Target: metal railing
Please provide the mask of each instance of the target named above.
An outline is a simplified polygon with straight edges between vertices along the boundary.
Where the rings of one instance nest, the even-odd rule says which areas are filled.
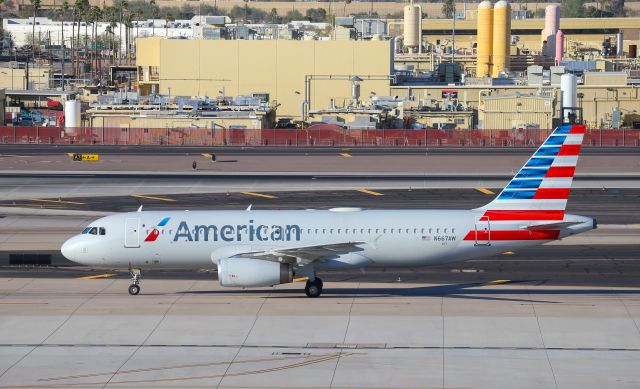
[[[545,140],[552,130],[542,129],[515,130],[511,129],[459,130],[415,130],[393,129],[359,130],[337,129],[225,129],[165,128],[74,128],[7,126],[0,128],[0,143],[11,144],[144,145],[236,146],[319,147],[409,147],[506,148],[537,147]],[[640,148],[640,129],[590,129],[586,132],[583,146],[588,147],[625,147]]]

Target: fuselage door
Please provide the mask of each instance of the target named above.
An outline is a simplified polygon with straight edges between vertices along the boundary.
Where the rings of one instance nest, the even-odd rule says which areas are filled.
[[[127,218],[125,222],[125,230],[124,247],[133,248],[140,247],[139,228],[139,218]]]
[[[485,216],[481,216],[476,220],[475,227],[475,246],[491,246],[491,230],[489,217]]]

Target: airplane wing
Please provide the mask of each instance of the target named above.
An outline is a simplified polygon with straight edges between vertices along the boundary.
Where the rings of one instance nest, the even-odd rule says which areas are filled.
[[[581,224],[581,222],[574,222],[569,221],[565,222],[559,222],[547,223],[533,224],[522,228],[529,230],[556,230],[578,224]]]
[[[300,265],[305,265],[315,261],[320,261],[335,258],[342,254],[363,251],[364,249],[358,246],[367,242],[345,242],[343,243],[309,246],[305,246],[285,248],[275,248],[268,250],[253,251],[237,253],[231,257],[236,257],[260,259],[288,263],[294,263]]]

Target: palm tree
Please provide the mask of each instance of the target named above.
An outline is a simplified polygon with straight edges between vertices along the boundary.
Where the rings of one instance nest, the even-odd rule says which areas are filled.
[[[89,19],[92,24],[92,35],[91,39],[92,45],[91,52],[92,74],[97,75],[96,71],[98,66],[98,62],[96,53],[97,45],[96,39],[97,33],[97,22],[101,19],[102,15],[101,9],[97,6],[91,6],[89,13]]]
[[[157,9],[156,0],[150,0],[150,4],[152,19],[152,36],[155,36],[155,19],[157,16]]]
[[[33,61],[35,64],[35,45],[36,47],[35,38],[35,31],[36,19],[37,13],[41,6],[41,0],[30,0],[30,1],[32,8],[33,13],[32,30],[32,45]]]
[[[62,3],[60,12],[61,14],[61,38],[60,42],[61,60],[61,86],[63,92],[64,90],[64,83],[65,61],[65,53],[64,32],[64,28],[65,16],[69,8],[69,4],[66,0]]]
[[[3,20],[3,16],[4,10],[2,9],[4,4],[5,0],[0,0],[0,52],[4,47],[4,37]]]

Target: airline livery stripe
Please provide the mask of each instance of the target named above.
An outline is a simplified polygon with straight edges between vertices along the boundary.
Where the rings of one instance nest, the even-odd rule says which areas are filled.
[[[539,158],[533,157],[535,158],[532,158],[527,162],[525,166],[528,168],[533,167],[544,167],[551,166],[554,161],[554,158],[544,157]]]
[[[562,145],[568,137],[568,136],[563,135],[557,136],[559,135],[551,135],[544,143],[544,145],[550,146],[551,145]]]
[[[540,185],[539,188],[570,188],[572,183],[572,178],[568,177],[558,178],[553,177],[555,178],[545,178]]]
[[[574,175],[575,170],[575,166],[553,166],[548,169],[548,170],[545,177],[573,177]]]
[[[499,200],[510,199],[533,199],[535,195],[536,191],[534,190],[504,190],[500,195],[498,198]]]
[[[524,168],[520,170],[515,178],[543,178],[547,172],[546,168],[539,169],[535,168]]]
[[[575,125],[571,127],[570,134],[584,134],[586,131],[586,126],[584,125]]]
[[[570,188],[542,188],[537,190],[534,199],[567,199],[569,196]]]
[[[564,210],[488,210],[482,215],[492,221],[524,220],[564,220]]]
[[[548,146],[550,147],[543,146],[545,147],[540,147],[538,151],[534,154],[534,156],[539,157],[549,156],[553,157],[557,155],[561,149],[561,147],[557,146]]]
[[[574,145],[564,144],[560,149],[557,155],[560,156],[578,156],[581,148],[581,145]]]
[[[554,131],[553,132],[554,135],[562,135],[569,134],[571,130],[571,126],[565,125],[566,126],[561,126],[559,127]]]
[[[576,155],[574,156],[561,156],[555,157],[551,166],[574,166],[576,165],[578,160],[578,156]]]
[[[498,230],[486,231],[479,231],[471,230],[464,238],[465,241],[483,241],[528,240],[554,240],[558,239],[560,231],[558,230],[510,230],[502,231]]]
[[[508,184],[507,189],[535,189],[539,187],[543,180],[539,179],[514,179]]]
[[[584,135],[582,134],[571,134],[566,136],[566,140],[563,143],[566,145],[580,145],[583,143],[583,139]]]

